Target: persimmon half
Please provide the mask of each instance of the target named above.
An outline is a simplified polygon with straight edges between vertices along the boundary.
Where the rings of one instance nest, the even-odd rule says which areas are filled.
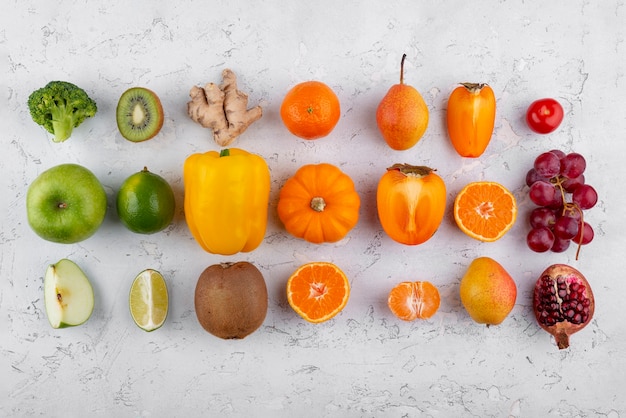
[[[408,245],[415,245],[423,243],[432,237],[439,227],[443,219],[446,203],[446,187],[442,178],[429,167],[404,164],[395,164],[388,169],[379,181],[377,189],[377,208],[379,219],[384,230],[390,238],[400,243]]]

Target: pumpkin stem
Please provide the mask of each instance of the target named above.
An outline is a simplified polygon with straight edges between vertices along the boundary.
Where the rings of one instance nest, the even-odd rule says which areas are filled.
[[[393,170],[397,170],[404,174],[408,176],[423,177],[429,175],[432,171],[436,171],[436,170],[426,166],[417,166],[406,164],[401,164],[397,163],[386,169],[389,171]]]
[[[321,197],[315,197],[311,199],[310,206],[314,211],[319,212],[323,212],[326,205],[325,200]]]

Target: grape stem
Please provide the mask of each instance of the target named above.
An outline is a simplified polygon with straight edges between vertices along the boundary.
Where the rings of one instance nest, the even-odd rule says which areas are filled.
[[[561,196],[563,204],[563,208],[562,215],[565,215],[568,211],[573,210],[577,211],[580,215],[579,224],[579,239],[577,243],[577,249],[575,259],[578,260],[584,237],[583,231],[584,227],[584,214],[581,208],[574,202],[567,202],[566,198],[565,191],[562,184],[564,180],[562,176],[557,176],[550,180],[559,189]]]

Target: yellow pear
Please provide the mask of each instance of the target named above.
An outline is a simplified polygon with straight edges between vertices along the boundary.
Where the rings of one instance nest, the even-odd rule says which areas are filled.
[[[461,302],[473,320],[477,323],[491,325],[498,325],[508,316],[515,304],[517,293],[516,283],[505,269],[496,261],[488,257],[480,257],[472,261],[460,282],[460,292]]]
[[[379,104],[376,114],[377,125],[383,137],[389,146],[395,150],[406,150],[414,146],[422,137],[427,129],[429,118],[429,111],[423,98],[416,88],[404,83],[403,77],[406,54],[404,54],[401,61],[400,78],[400,83],[392,86]]]

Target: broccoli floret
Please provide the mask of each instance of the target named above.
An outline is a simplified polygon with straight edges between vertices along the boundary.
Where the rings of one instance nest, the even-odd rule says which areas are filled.
[[[71,136],[73,129],[81,124],[86,118],[95,116],[97,109],[96,102],[90,98],[84,90],[71,83],[63,81],[52,81],[42,88],[35,91],[29,96],[28,105],[32,119],[38,124],[42,126],[49,132],[54,135],[53,142],[63,142]]]

